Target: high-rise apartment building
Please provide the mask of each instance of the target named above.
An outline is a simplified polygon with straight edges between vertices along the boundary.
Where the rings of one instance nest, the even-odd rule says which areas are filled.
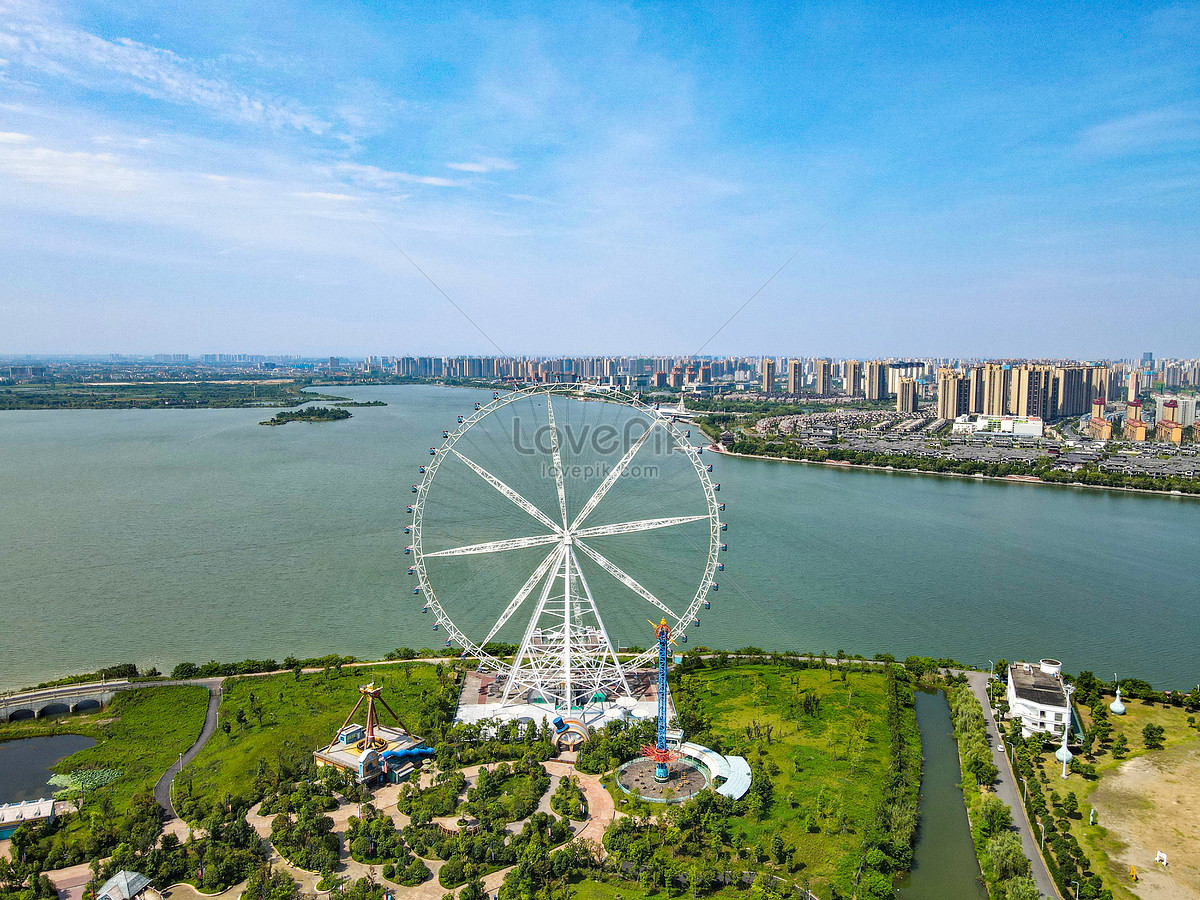
[[[917,385],[915,379],[908,377],[902,377],[898,385],[896,411],[902,413],[915,413],[917,409]]]
[[[1055,388],[1055,367],[1047,365],[1021,365],[1010,370],[1010,392],[1007,413],[1015,416],[1048,419],[1054,415],[1056,405]]]
[[[763,358],[761,367],[762,375],[762,392],[769,394],[774,392],[774,384],[776,376],[776,361],[772,358]]]
[[[1008,414],[1008,406],[1011,389],[1011,366],[1007,364],[987,363],[979,369],[980,384],[981,388],[979,397],[980,407],[972,412],[978,412],[987,415],[1003,416]]]
[[[862,379],[862,364],[856,360],[846,360],[843,364],[843,390],[846,395],[852,397],[861,395],[860,383]]]
[[[787,369],[787,392],[791,395],[799,395],[802,391],[804,382],[803,375],[803,365],[802,360],[793,358],[788,360]]]
[[[960,416],[971,412],[971,393],[972,379],[967,375],[952,367],[940,367],[937,372],[937,414],[939,418],[952,420]]]
[[[813,359],[813,368],[814,391],[818,397],[827,397],[832,395],[831,379],[832,365],[830,359]]]
[[[880,359],[866,362],[864,390],[866,399],[876,401],[888,399],[888,364]]]

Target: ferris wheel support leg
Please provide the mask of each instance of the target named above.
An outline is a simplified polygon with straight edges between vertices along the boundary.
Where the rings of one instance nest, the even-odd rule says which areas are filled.
[[[514,659],[501,701],[502,705],[508,705],[514,686],[520,682],[522,689],[532,687],[519,677],[522,663],[530,659],[532,642],[546,607],[552,587],[558,575],[557,566],[544,583],[539,596],[539,600],[525,632],[522,642]],[[542,683],[532,686],[542,695],[543,699],[553,699],[552,695],[547,694]],[[561,563],[561,553],[557,563]]]
[[[610,660],[626,696],[632,697],[633,693],[628,682],[624,668],[618,658],[591,592],[590,587],[572,548],[570,552],[588,603],[594,615],[602,641],[600,664],[602,668],[604,656]]]
[[[566,712],[569,716],[572,708],[574,697],[572,679],[572,652],[571,639],[575,624],[575,618],[572,608],[571,581],[571,567],[574,555],[569,552],[570,548],[566,547],[566,551],[563,556],[564,603],[563,650],[562,659],[562,669],[564,704]]]

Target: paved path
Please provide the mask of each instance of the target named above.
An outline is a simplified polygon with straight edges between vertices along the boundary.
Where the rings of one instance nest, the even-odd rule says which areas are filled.
[[[155,799],[166,814],[168,820],[177,818],[171,799],[171,783],[176,774],[196,757],[215,732],[222,691],[223,677],[175,683],[198,684],[208,688],[209,697],[205,721],[200,735],[195,743],[183,755],[181,759],[172,764],[160,778],[154,788]]]
[[[983,708],[989,746],[993,749],[999,774],[993,787],[998,797],[1011,807],[1015,826],[1020,835],[1024,852],[1031,862],[1033,877],[1042,896],[1057,899],[1061,896],[1046,867],[1039,849],[1040,829],[1036,838],[1021,798],[1020,788],[1004,748],[1004,744],[993,715],[990,701],[987,694],[988,672],[962,672]]]
[[[84,889],[93,876],[90,865],[86,863],[45,873],[50,879],[58,893],[59,900],[81,900]]]

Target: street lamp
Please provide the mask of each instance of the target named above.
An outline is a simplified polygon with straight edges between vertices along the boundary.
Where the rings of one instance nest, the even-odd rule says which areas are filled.
[[[1027,803],[1028,791],[1028,785],[1026,777],[1020,777],[1024,787],[1023,794],[1023,800]]]
[[[1079,888],[1080,886],[1078,881],[1072,880],[1072,883],[1075,887],[1075,900],[1078,900],[1079,896]]]
[[[1038,824],[1041,829],[1041,848],[1044,852],[1045,830],[1045,825],[1039,820]]]

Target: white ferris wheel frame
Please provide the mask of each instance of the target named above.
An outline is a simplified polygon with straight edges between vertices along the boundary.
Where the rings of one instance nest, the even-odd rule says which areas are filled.
[[[462,655],[492,667],[506,679],[503,703],[522,703],[526,693],[538,694],[546,701],[572,708],[573,689],[631,694],[626,674],[649,663],[658,653],[654,645],[629,659],[620,660],[601,621],[600,614],[578,562],[577,549],[646,603],[649,615],[667,619],[673,633],[685,634],[715,585],[722,530],[716,489],[700,456],[701,448],[692,445],[674,420],[632,394],[619,391],[597,391],[593,386],[574,382],[530,386],[498,396],[465,418],[432,453],[412,507],[412,569],[425,602],[451,641],[461,647]],[[514,402],[546,396],[552,460],[562,525],[454,447],[480,421]],[[422,542],[423,523],[429,492],[442,462],[452,457],[461,461],[484,481],[548,530],[546,534],[467,545],[426,554]],[[623,456],[572,520],[566,507],[557,427],[553,418],[553,396],[617,403],[635,408],[651,420],[650,427],[624,450]],[[486,637],[478,641],[463,633],[443,606],[427,573],[426,559],[553,545],[549,553],[512,599]],[[584,523],[657,428],[665,429],[693,466],[707,509],[703,515],[668,517],[584,528]],[[653,530],[703,520],[709,521],[709,544],[703,574],[687,608],[676,611],[584,541],[588,538]],[[533,594],[538,594],[536,608],[517,654],[509,664],[483,649]],[[555,582],[561,576],[565,588],[554,654],[532,652],[530,644]],[[580,621],[585,613],[593,618],[587,639],[582,639]],[[572,598],[570,584],[577,578],[584,592]]]

